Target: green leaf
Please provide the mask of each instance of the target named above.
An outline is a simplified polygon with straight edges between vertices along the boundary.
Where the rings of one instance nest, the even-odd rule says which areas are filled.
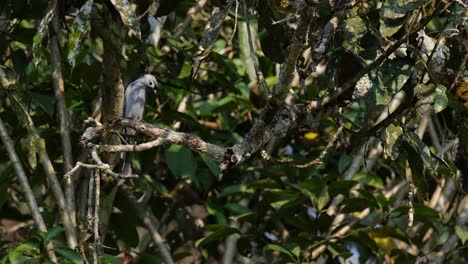
[[[204,155],[201,154],[202,159],[205,163],[211,172],[214,176],[218,176],[220,173],[220,172],[219,168],[218,163]]]
[[[415,213],[415,217],[420,218],[418,219],[433,218],[439,218],[439,211],[438,213],[435,209],[422,205],[415,205],[414,208]]]
[[[361,36],[365,33],[367,32],[366,24],[364,22],[360,16],[354,16],[345,20],[345,37],[348,41],[350,43],[356,43]]]
[[[403,26],[406,21],[405,19],[410,12],[418,8],[421,4],[428,0],[386,0],[383,4],[380,13],[380,19],[381,17],[380,26],[380,32],[384,37],[388,37],[392,36]]]
[[[228,236],[232,234],[239,233],[241,232],[237,229],[232,227],[225,226],[221,226],[223,227],[217,227],[217,230],[211,234],[206,237],[200,239],[196,241],[195,245],[197,246],[195,247],[200,247],[208,244],[214,242],[221,240]]]
[[[176,178],[181,179],[194,179],[196,170],[197,166],[197,163],[191,150],[189,150],[178,145],[173,145],[166,149],[165,154],[169,168],[171,172]]]
[[[253,190],[247,188],[247,186],[242,184],[238,184],[240,185],[231,185],[224,188],[223,189],[220,194],[219,197],[225,197],[230,196],[235,194],[244,193],[248,193],[252,194],[253,192]]]
[[[8,251],[8,257],[10,262],[12,263],[16,263],[20,262],[21,264],[20,260],[24,260],[24,256],[36,257],[39,256],[40,251],[38,246],[36,243],[32,243],[32,242],[27,241],[23,243],[22,243]]]
[[[335,181],[331,183],[328,187],[328,192],[332,198],[340,194],[346,195],[352,187],[358,183],[357,181],[347,180],[343,180],[339,181]]]
[[[67,57],[72,69],[75,65],[76,57],[79,52],[80,43],[83,37],[90,29],[90,14],[92,10],[93,0],[89,0],[83,4],[74,20],[71,28],[71,32],[69,36],[68,44],[68,48],[69,52]]]
[[[230,211],[236,214],[243,214],[250,213],[251,211],[250,209],[240,204],[236,203],[228,203],[224,205],[224,209],[225,208]]]
[[[54,115],[55,109],[54,102],[55,100],[53,96],[45,95],[35,92],[28,92],[28,96],[29,95],[31,100],[41,108],[42,108],[47,115],[52,118]]]
[[[127,0],[110,0],[116,9],[120,14],[122,20],[124,24],[132,30],[139,39],[141,39],[141,35],[140,26],[136,13],[133,10],[131,3]]]
[[[437,85],[435,90],[434,107],[435,112],[438,113],[442,111],[447,107],[448,103],[448,99],[446,93],[446,87],[442,85]]]
[[[377,202],[375,200],[371,200],[362,198],[349,198],[344,200],[344,201],[340,204],[345,206],[342,210],[342,213],[347,213],[358,212],[368,208],[377,208],[378,206]]]
[[[401,151],[400,149],[401,141],[401,136],[403,133],[403,129],[399,126],[392,124],[391,124],[386,128],[385,133],[385,153],[389,156],[394,160],[398,157]]]
[[[191,76],[192,68],[192,64],[186,61],[183,65],[180,73],[178,77],[179,78],[181,79],[190,77]]]
[[[292,259],[294,259],[294,253],[289,250],[285,248],[275,244],[268,244],[264,246],[263,251],[277,251],[284,254],[288,256]]]
[[[345,171],[349,166],[351,164],[352,158],[351,156],[343,153],[340,157],[338,163],[338,172],[341,174],[345,172]]]
[[[407,154],[408,163],[411,169],[412,180],[417,189],[418,192],[422,195],[424,199],[427,199],[428,195],[428,184],[424,174],[424,164],[421,157],[412,147],[406,145],[405,150]]]
[[[468,226],[466,225],[458,225],[455,227],[455,231],[457,235],[460,239],[461,240],[463,245],[465,245],[465,243],[468,239]]]
[[[99,263],[104,264],[121,264],[122,262],[117,258],[113,256],[105,254],[104,254],[99,257]]]
[[[200,41],[199,47],[199,51],[197,53],[193,58],[193,63],[192,78],[194,78],[198,72],[200,66],[202,61],[210,54],[217,39],[222,25],[225,18],[228,14],[229,9],[234,1],[230,0],[225,6],[225,8],[221,10],[220,8],[216,7],[213,10],[211,17],[210,24],[205,30]]]
[[[405,134],[405,137],[410,144],[421,157],[423,162],[424,162],[424,165],[432,171],[435,171],[436,167],[436,161],[432,158],[432,154],[427,146],[419,137],[416,133],[411,131],[407,131]]]
[[[53,240],[61,233],[64,231],[63,227],[59,226],[55,226],[48,230],[47,234],[44,240],[44,244],[46,245]]]
[[[344,259],[345,260],[353,255],[353,253],[349,252],[340,252],[336,250],[333,246],[329,245],[327,246],[327,250],[331,253],[334,258],[340,257]]]
[[[384,185],[384,184],[381,178],[371,173],[361,172],[360,172],[355,175],[354,180],[359,181],[365,184],[379,189],[383,189]]]
[[[77,252],[67,247],[55,247],[55,252],[59,255],[70,261],[74,264],[82,264],[83,262],[83,261],[80,254]]]

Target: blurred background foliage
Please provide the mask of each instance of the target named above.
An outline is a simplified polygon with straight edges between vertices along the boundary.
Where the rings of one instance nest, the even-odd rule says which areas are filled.
[[[148,98],[144,120],[157,126],[186,132],[223,147],[235,145],[247,134],[266,103],[265,92],[258,83],[249,45],[250,40],[267,85],[271,90],[279,79],[279,65],[285,61],[299,19],[305,6],[313,2],[316,18],[310,29],[304,53],[296,63],[297,71],[285,103],[301,105],[333,93],[363,69],[370,69],[353,87],[327,106],[290,129],[286,135],[275,138],[263,146],[270,158],[256,154],[247,162],[221,173],[217,162],[178,145],[166,145],[134,155],[134,168],[141,177],[125,183],[140,200],[139,206],[151,209],[159,223],[158,229],[169,247],[173,260],[180,263],[372,263],[463,263],[466,253],[468,202],[466,192],[468,169],[468,114],[466,1],[393,0],[359,1],[349,8],[343,1],[269,0],[259,1],[210,0],[154,0],[159,8],[151,13],[153,1],[139,0],[105,1],[81,0],[54,1],[36,0],[2,0],[0,4],[0,113],[27,175],[49,232],[40,232],[36,228],[4,145],[0,145],[0,263],[39,263],[47,259],[45,245],[53,241],[60,263],[82,263],[85,252],[67,247],[58,214],[58,208],[39,161],[45,150],[50,155],[60,180],[65,173],[52,80],[53,67],[47,27],[39,23],[49,20],[56,4],[60,23],[59,39],[74,161],[78,160],[84,148],[78,143],[85,127],[83,121],[92,116],[98,119],[102,84],[109,81],[103,78],[103,40],[95,30],[99,17],[92,12],[109,12],[113,21],[122,21],[125,26],[122,60],[122,80],[125,85],[145,73],[155,74],[159,83],[159,93]],[[129,198],[119,191],[115,197],[100,254],[101,263],[165,263]],[[296,166],[318,157],[341,125],[345,128],[319,166],[300,168]],[[335,17],[339,18],[324,52],[315,52],[327,25]],[[144,41],[153,31],[148,19],[153,13],[163,25],[157,44]],[[380,121],[381,116],[402,92],[406,95],[395,112]],[[78,215],[78,240],[83,239],[87,219]],[[26,124],[29,114],[41,136],[32,134]],[[183,26],[188,10],[200,4],[189,23]],[[82,191],[80,182],[88,180],[83,173],[77,181],[77,198]],[[424,20],[430,21],[422,29],[409,36]],[[403,38],[394,53],[384,52]],[[382,55],[387,58],[373,67],[368,67]],[[112,188],[104,184],[102,191],[104,197]],[[79,246],[87,247],[93,240],[82,240]],[[414,225],[408,226],[409,214],[414,215]]]

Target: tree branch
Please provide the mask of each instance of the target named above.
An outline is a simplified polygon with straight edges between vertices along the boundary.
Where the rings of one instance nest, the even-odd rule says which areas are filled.
[[[278,133],[285,133],[294,124],[297,117],[298,107],[282,107],[285,98],[288,92],[290,84],[293,78],[296,67],[296,62],[307,42],[306,40],[308,35],[310,26],[315,18],[315,6],[309,3],[304,9],[301,15],[298,25],[291,43],[288,49],[289,51],[281,68],[278,84],[274,88],[266,106],[250,131],[244,138],[242,142],[226,150],[223,161],[220,167],[222,171],[240,163],[247,159],[256,152],[274,136]]]
[[[123,129],[124,128],[131,128],[139,133],[143,134],[156,139],[153,141],[137,145],[96,145],[97,150],[100,152],[115,152],[138,151],[142,151],[159,145],[164,142],[181,145],[219,161],[223,159],[225,149],[214,144],[208,143],[197,137],[189,134],[156,127],[150,124],[141,121],[129,119],[115,119],[109,123],[96,127],[89,127],[82,137],[81,143],[85,145],[99,138],[110,131]],[[92,147],[94,144],[90,143]]]
[[[72,169],[73,163],[71,142],[69,128],[69,118],[66,104],[62,71],[62,60],[60,52],[59,37],[60,32],[59,23],[59,13],[58,6],[56,6],[54,11],[55,13],[49,26],[51,51],[51,55],[53,71],[52,76],[55,100],[57,101],[57,110],[59,122],[59,130],[61,139],[64,162],[64,171],[65,173]],[[70,217],[73,230],[76,226],[76,219],[75,200],[74,193],[75,189],[74,184],[74,179],[70,178],[65,182],[65,191],[67,211]]]

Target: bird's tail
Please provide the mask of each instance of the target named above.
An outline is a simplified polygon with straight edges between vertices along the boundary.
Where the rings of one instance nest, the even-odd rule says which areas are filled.
[[[124,156],[123,161],[122,175],[128,177],[132,176],[132,153],[130,152],[126,152]]]

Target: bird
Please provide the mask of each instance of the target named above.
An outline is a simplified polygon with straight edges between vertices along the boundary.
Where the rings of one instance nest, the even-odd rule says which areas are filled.
[[[129,84],[126,88],[124,98],[124,106],[123,117],[129,119],[142,120],[144,112],[146,101],[146,90],[150,90],[156,94],[157,92],[158,84],[156,79],[153,75],[149,74],[145,74],[139,78]],[[123,163],[122,174],[125,176],[132,176],[132,166],[131,168],[132,157],[131,152],[126,152],[124,158]],[[135,131],[132,129],[126,129],[125,132],[126,135],[135,135]],[[128,144],[133,144],[135,140],[128,140]]]

